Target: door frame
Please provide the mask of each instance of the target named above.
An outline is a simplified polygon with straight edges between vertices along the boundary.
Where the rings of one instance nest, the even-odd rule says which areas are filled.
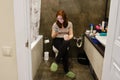
[[[30,40],[30,0],[14,0],[13,6],[14,10],[14,19],[15,29],[16,45],[16,54],[17,60],[18,76],[18,80],[30,80],[34,79],[32,77],[32,68],[31,53],[31,48],[30,44],[26,47],[26,42],[30,43],[31,41]]]

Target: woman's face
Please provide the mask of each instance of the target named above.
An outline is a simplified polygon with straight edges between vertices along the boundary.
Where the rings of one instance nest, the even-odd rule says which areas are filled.
[[[57,18],[58,21],[62,24],[64,21],[61,15],[58,15]]]

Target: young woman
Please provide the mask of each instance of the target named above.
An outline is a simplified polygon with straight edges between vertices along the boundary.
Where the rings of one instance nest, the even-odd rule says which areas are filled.
[[[66,76],[68,76],[70,78],[75,78],[75,74],[71,71],[69,71],[69,67],[68,58],[68,56],[69,58],[68,53],[69,55],[68,50],[70,42],[71,38],[72,40],[73,34],[73,26],[71,22],[69,21],[68,20],[65,12],[63,11],[65,10],[59,10],[56,15],[56,19],[57,19],[55,23],[53,24],[52,29],[51,37],[53,38],[53,45],[59,52],[56,58],[55,57],[55,62],[52,63],[50,67],[50,70],[54,72],[57,71],[59,62],[60,62],[61,58],[62,58],[63,65]]]

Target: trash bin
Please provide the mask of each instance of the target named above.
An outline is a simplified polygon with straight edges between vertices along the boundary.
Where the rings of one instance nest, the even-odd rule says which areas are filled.
[[[77,57],[77,61],[81,64],[85,65],[89,65],[89,61],[84,50],[80,52],[79,52]]]

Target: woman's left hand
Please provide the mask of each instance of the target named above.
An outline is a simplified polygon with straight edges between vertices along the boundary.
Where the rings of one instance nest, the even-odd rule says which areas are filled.
[[[64,36],[64,40],[69,40],[69,35],[67,34],[65,35]]]

